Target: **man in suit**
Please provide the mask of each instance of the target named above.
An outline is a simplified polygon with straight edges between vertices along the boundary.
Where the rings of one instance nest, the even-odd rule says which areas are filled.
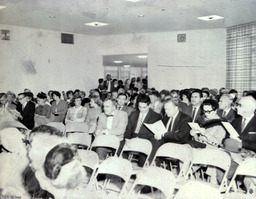
[[[104,134],[108,134],[117,136],[120,140],[121,141],[123,140],[123,136],[127,125],[128,119],[127,113],[123,111],[117,110],[115,108],[116,103],[115,101],[110,99],[106,99],[103,105],[104,113],[101,113],[98,119],[97,128],[96,126],[95,136],[101,135]],[[98,147],[96,150],[97,154],[98,154],[100,159],[103,160],[105,159],[108,153],[112,152],[113,151],[105,148]]]
[[[150,98],[145,94],[141,94],[137,96],[138,106],[138,110],[131,113],[128,119],[128,123],[124,136],[125,139],[129,139],[136,138],[136,137],[145,139],[149,140],[152,144],[153,147],[152,152],[149,159],[150,160],[152,159],[155,152],[157,141],[154,137],[154,135],[144,124],[143,126],[144,123],[151,124],[152,124],[160,120],[161,120],[161,115],[157,113],[150,109]],[[143,155],[139,155],[138,159],[138,163],[140,167],[144,164],[146,157]]]
[[[162,112],[163,105],[161,101],[160,100],[160,93],[157,91],[153,91],[149,93],[149,97],[151,102],[151,105],[150,106],[152,110],[159,114]]]
[[[251,96],[246,96],[241,98],[238,104],[237,108],[237,112],[240,117],[235,118],[231,123],[240,136],[239,135],[240,141],[235,140],[231,138],[226,139],[224,142],[224,147],[229,150],[234,151],[240,151],[240,149],[242,153],[249,154],[251,154],[246,151],[252,151],[256,153],[256,121],[256,116],[255,112],[256,108],[256,99]],[[230,179],[233,175],[238,165],[235,161],[232,160],[231,163],[230,169],[228,173],[228,178]]]
[[[34,118],[35,108],[35,104],[29,100],[29,98],[26,93],[21,93],[17,95],[19,96],[18,97],[19,101],[22,106],[20,112],[22,117],[20,118],[19,119],[20,122],[25,125],[28,129],[32,129],[34,126]]]
[[[173,102],[178,105],[179,110],[182,112],[184,112],[187,107],[187,104],[181,101],[180,98],[179,91],[177,90],[171,90],[170,92],[170,96]]]
[[[192,91],[191,98],[191,104],[186,107],[184,111],[184,113],[188,115],[192,118],[192,122],[196,122],[200,123],[202,118],[201,114],[202,115],[200,107],[202,102],[203,97],[202,92],[200,89],[196,89]]]
[[[125,104],[127,100],[127,95],[123,93],[119,93],[121,94],[118,94],[117,100],[117,104],[116,109],[119,110],[124,111],[127,113],[128,117],[134,109],[131,107],[129,107],[126,105]]]
[[[114,84],[112,80],[111,79],[111,75],[109,74],[106,75],[106,80],[104,82],[104,84],[103,84],[106,90],[106,94],[108,92],[112,92],[114,89]]]
[[[164,107],[166,114],[162,120],[167,130],[167,131],[161,138],[157,137],[155,138],[160,139],[161,144],[168,143],[166,142],[183,143],[187,143],[187,141],[191,139],[190,132],[190,128],[187,122],[191,122],[192,118],[187,115],[183,113],[179,110],[179,108],[176,103],[175,103],[170,99],[169,99],[165,101],[164,106]]]
[[[217,112],[218,115],[222,118],[228,121],[229,122],[231,122],[235,119],[236,115],[237,115],[235,110],[231,108],[231,106],[233,101],[233,97],[228,94],[224,94],[220,97],[219,104],[219,108]]]

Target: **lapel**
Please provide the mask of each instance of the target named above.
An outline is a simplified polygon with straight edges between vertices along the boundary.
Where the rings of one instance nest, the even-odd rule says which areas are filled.
[[[144,124],[146,122],[147,123],[150,118],[150,115],[152,110],[150,109],[147,114],[143,121]]]
[[[172,133],[173,131],[174,133],[177,128],[178,124],[180,120],[180,114],[181,116],[180,111],[173,122],[172,120],[173,124]]]
[[[118,115],[118,110],[114,110],[114,117],[113,117],[111,129],[114,129],[116,126],[117,121],[118,123],[118,119],[116,118],[120,117]]]
[[[241,133],[244,134],[248,134],[250,129],[254,124],[255,126],[256,116],[255,114],[246,126],[243,132]],[[242,120],[241,118],[240,127],[241,129]]]

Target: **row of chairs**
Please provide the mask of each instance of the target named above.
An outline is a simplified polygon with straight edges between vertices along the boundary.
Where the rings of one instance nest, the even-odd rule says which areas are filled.
[[[219,186],[215,184],[214,189],[217,187],[218,193],[229,192],[230,190],[237,191],[235,180],[235,175],[243,175],[256,176],[256,166],[255,159],[252,159],[249,165],[253,165],[255,166],[248,170],[248,166],[247,161],[239,166],[236,173],[231,181],[228,187],[227,175],[231,162],[230,156],[225,152],[220,150],[210,149],[192,149],[190,146],[171,143],[164,144],[158,149],[150,166],[148,159],[151,152],[152,148],[151,142],[144,139],[134,138],[126,143],[118,159],[119,162],[124,162],[127,160],[121,161],[122,154],[126,151],[139,152],[145,154],[147,158],[143,167],[141,171],[135,172],[137,175],[136,180],[141,178],[138,178],[140,172],[145,170],[148,166],[152,167],[156,167],[157,158],[169,158],[178,159],[180,162],[180,171],[174,181],[170,179],[170,181],[175,182],[174,187],[178,189],[182,187],[187,180],[196,179],[195,170],[198,165],[206,165],[218,168],[224,171],[224,175],[221,182]],[[107,135],[97,136],[93,143],[88,147],[89,151],[95,147],[104,147],[111,148],[117,151],[119,145],[119,141],[116,136]],[[102,172],[98,164],[99,160],[96,160],[93,165],[95,166],[89,167],[94,171],[92,176],[95,176],[96,169],[98,173]],[[151,176],[150,180],[151,178],[155,183],[159,178],[162,182],[163,177],[159,175],[155,177]],[[209,178],[208,176],[208,181],[211,187],[213,185],[213,181],[214,175]],[[205,173],[203,171],[199,176],[201,179],[206,181],[204,178]],[[95,153],[93,151],[89,152],[84,150],[78,150],[82,153]],[[90,162],[87,158],[83,158],[85,162]],[[132,161],[132,157],[129,157],[127,161]],[[126,179],[125,176],[120,175],[122,179]],[[113,156],[117,157],[116,151]],[[81,153],[81,157],[87,157],[82,154]],[[133,169],[130,174],[134,174]],[[110,171],[112,169],[110,165],[109,167]],[[125,169],[125,171],[129,171],[129,169]],[[105,186],[110,182],[106,182]],[[162,185],[164,183],[156,183]],[[74,133],[69,135],[75,135]],[[166,173],[165,176],[169,176]]]

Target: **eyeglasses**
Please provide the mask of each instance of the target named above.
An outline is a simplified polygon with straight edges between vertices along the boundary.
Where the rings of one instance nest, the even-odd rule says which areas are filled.
[[[203,110],[203,112],[209,114],[213,111],[215,110],[206,110],[208,111]]]

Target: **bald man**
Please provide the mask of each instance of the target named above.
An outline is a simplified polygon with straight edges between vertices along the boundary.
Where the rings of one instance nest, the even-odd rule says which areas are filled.
[[[218,115],[222,118],[228,121],[228,122],[232,122],[235,118],[237,115],[236,111],[231,107],[233,101],[233,97],[229,94],[224,94],[220,97],[219,104],[219,108],[217,112]]]

